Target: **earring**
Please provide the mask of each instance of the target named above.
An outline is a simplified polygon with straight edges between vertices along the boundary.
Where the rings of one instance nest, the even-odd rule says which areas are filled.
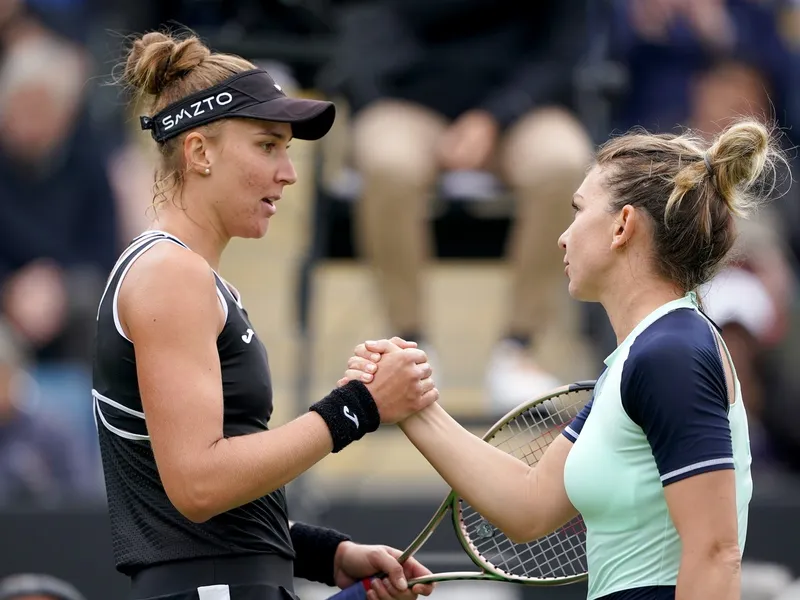
[[[210,168],[205,168],[204,174],[207,175],[211,174],[210,173]]]

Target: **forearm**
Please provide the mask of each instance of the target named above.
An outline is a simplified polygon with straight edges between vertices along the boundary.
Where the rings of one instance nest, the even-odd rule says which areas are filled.
[[[308,413],[278,428],[253,434],[218,439],[197,456],[187,452],[190,463],[182,472],[183,488],[180,493],[193,519],[204,520],[268,494],[293,480],[331,452],[338,452],[352,442],[377,429],[380,423],[380,415],[369,391],[360,382],[352,382],[346,386],[335,389],[327,397],[313,405]]]
[[[711,552],[693,552],[685,548],[681,560],[676,590],[676,600],[740,600],[740,586],[741,562],[738,550]]]
[[[308,413],[278,428],[253,434],[220,439],[192,462],[197,466],[191,472],[186,483],[191,499],[192,511],[199,513],[197,520],[203,520],[245,504],[270,493],[291,481],[310,468],[332,451],[331,435],[325,421],[317,413]]]
[[[469,502],[478,512],[508,535],[516,534],[520,530],[520,526],[530,519],[536,505],[532,501],[531,469],[523,462],[490,445],[466,430],[436,403],[399,424],[409,439],[448,484]]]

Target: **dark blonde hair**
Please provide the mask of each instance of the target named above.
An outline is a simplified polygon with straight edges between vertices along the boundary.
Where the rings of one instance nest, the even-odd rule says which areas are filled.
[[[238,73],[256,68],[252,63],[238,56],[213,52],[191,32],[181,37],[159,32],[150,32],[134,40],[126,58],[121,79],[124,85],[132,91],[132,105],[143,108],[148,116],[152,116],[167,106],[203,89],[213,86]],[[163,202],[171,189],[180,188],[184,180],[185,167],[181,148],[187,132],[158,144],[162,164],[156,170],[153,205]],[[209,132],[214,124],[203,126]]]
[[[778,182],[779,165],[788,166],[777,142],[763,124],[753,120],[742,120],[725,129],[710,145],[691,131],[680,135],[633,132],[610,140],[600,147],[595,164],[607,171],[606,183],[611,195],[611,210],[617,211],[628,205],[644,211],[652,218],[655,259],[661,275],[674,282],[685,292],[693,290],[710,280],[723,265],[736,239],[735,217],[746,217],[760,204],[770,197]]]

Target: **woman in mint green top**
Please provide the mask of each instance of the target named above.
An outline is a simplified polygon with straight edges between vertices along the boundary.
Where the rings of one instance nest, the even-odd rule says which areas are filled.
[[[560,238],[572,298],[603,304],[618,339],[618,347],[607,359],[591,402],[548,449],[538,466],[531,467],[483,442],[460,426],[436,403],[399,424],[407,436],[455,490],[514,541],[531,541],[557,529],[580,512],[586,524],[590,600],[738,600],[741,555],[746,539],[748,508],[752,493],[747,418],[735,369],[717,327],[705,316],[694,290],[711,279],[723,264],[736,238],[735,219],[770,194],[781,157],[764,125],[745,120],[726,129],[710,144],[689,133],[680,136],[634,133],[614,138],[601,147],[589,172],[573,198],[574,220]],[[365,379],[380,365],[380,353],[403,351],[386,340],[358,345],[344,379]]]

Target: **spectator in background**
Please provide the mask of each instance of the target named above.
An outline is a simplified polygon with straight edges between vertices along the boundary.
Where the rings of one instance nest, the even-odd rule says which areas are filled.
[[[507,326],[493,352],[486,376],[488,392],[495,408],[500,412],[560,383],[535,347],[547,327],[557,327],[566,352],[549,346],[547,354],[564,362],[580,353],[577,307],[567,296],[557,238],[571,220],[570,199],[583,177],[590,158],[591,141],[572,110],[573,76],[582,48],[585,0],[521,3],[511,0],[472,0],[456,2],[431,2],[427,0],[381,0],[354,8],[340,30],[338,58],[332,70],[339,76],[340,90],[353,111],[352,158],[364,182],[357,209],[357,236],[361,251],[374,269],[385,301],[393,333],[420,342],[431,355],[422,296],[422,273],[431,256],[431,233],[427,209],[439,177],[446,172],[489,171],[513,191],[518,206],[507,252],[513,274]]]
[[[707,124],[711,119],[703,117],[704,110],[715,112],[714,120],[733,111],[743,115],[752,114],[746,100],[753,94],[753,85],[764,85],[779,112],[788,91],[786,80],[794,68],[792,58],[778,30],[777,17],[773,3],[756,0],[647,0],[613,0],[612,7],[611,52],[613,58],[623,63],[628,73],[628,90],[616,104],[613,127],[622,131],[638,125],[654,131],[670,131],[677,126],[687,125],[692,112]],[[745,89],[724,100],[721,108],[706,103],[700,106],[692,96],[697,79],[707,72],[723,66],[728,68],[727,75],[735,72]]]
[[[793,274],[787,260],[786,234],[772,205],[764,209],[750,221],[740,221],[735,260],[712,281],[703,295],[708,313],[719,325],[736,361],[749,414],[756,425],[761,420],[764,397],[763,381],[758,365],[764,350],[783,340],[787,332],[788,316],[795,284]],[[773,86],[767,72],[759,69],[744,58],[738,58],[734,55],[709,66],[697,75],[689,93],[689,122],[691,126],[712,136],[733,119],[745,113],[767,120],[771,110],[769,93]]]
[[[765,363],[768,352],[784,341],[789,331],[791,305],[795,301],[796,277],[788,261],[789,250],[786,238],[787,233],[774,206],[764,208],[749,221],[738,220],[739,237],[734,248],[734,260],[713,279],[700,293],[706,311],[722,330],[722,334],[734,360],[741,385],[743,398],[748,410],[753,458],[758,464],[774,463],[777,456],[770,439],[769,427],[765,426],[770,401],[770,395],[787,395],[782,375]],[[721,108],[726,104],[720,96],[715,104]],[[705,76],[709,79],[717,79],[718,74],[711,72]],[[766,105],[753,102],[753,107],[767,109]],[[705,85],[719,85],[706,79]],[[712,132],[717,128],[708,127]]]
[[[72,585],[60,579],[44,574],[26,574],[13,575],[0,580],[0,600],[85,600],[84,596]]]
[[[110,187],[103,150],[89,124],[85,109],[86,59],[80,50],[42,29],[16,40],[7,48],[0,67],[0,305],[3,315],[34,353],[38,361],[88,363],[96,307],[103,284],[118,251],[115,201]]]
[[[22,351],[3,327],[0,331],[0,506],[50,507],[69,502],[97,497],[99,489],[96,465],[88,460],[82,446],[82,440],[77,439],[67,422],[57,422],[53,415],[40,412],[32,401],[35,385],[27,372]]]
[[[781,37],[774,4],[747,0],[619,0],[615,1],[614,56],[629,69],[630,87],[617,106],[615,126],[622,131],[638,125],[653,131],[669,131],[683,124],[713,138],[732,120],[749,114],[767,122],[779,117],[781,125],[791,126],[793,117],[787,80],[796,69],[795,60]],[[785,338],[795,282],[788,260],[787,232],[780,225],[779,203],[774,203],[750,221],[738,223],[740,231],[733,262],[699,292],[708,315],[719,325],[734,360],[748,410],[754,459],[774,459],[762,422],[767,398],[762,366],[765,351]]]

